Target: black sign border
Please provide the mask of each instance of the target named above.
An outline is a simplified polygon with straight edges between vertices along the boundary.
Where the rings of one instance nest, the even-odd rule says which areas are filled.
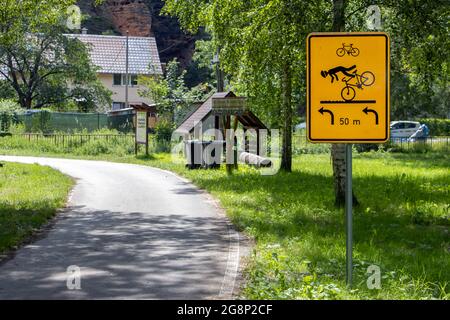
[[[389,113],[390,105],[389,93],[390,83],[390,74],[389,39],[388,35],[385,33],[322,33],[324,34],[317,33],[313,33],[308,36],[308,74],[307,78],[308,92],[308,140],[311,142],[328,142],[330,143],[334,141],[338,143],[341,142],[362,142],[383,143],[389,141],[389,121],[390,117]],[[315,37],[362,37],[360,36],[377,37],[384,37],[386,41],[386,50],[385,54],[386,62],[386,70],[385,74],[386,78],[386,114],[385,135],[384,139],[355,139],[357,138],[349,139],[313,139],[311,136],[311,69],[311,39]]]

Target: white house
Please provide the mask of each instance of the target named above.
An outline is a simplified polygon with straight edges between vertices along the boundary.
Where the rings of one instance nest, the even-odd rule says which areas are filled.
[[[81,34],[72,34],[66,35],[78,39],[87,45],[89,51],[92,64],[98,67],[98,77],[105,87],[113,92],[111,110],[119,110],[125,108],[126,58],[126,36],[98,35],[88,34],[84,32]],[[129,104],[143,104],[152,105],[154,102],[148,99],[143,98],[138,95],[138,86],[137,79],[139,75],[149,76],[162,75],[162,69],[157,46],[156,41],[154,37],[136,37],[130,36],[128,39],[128,68],[129,78],[128,98]]]

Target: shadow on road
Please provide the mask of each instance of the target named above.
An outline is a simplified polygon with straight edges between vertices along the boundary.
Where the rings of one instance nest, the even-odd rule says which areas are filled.
[[[45,238],[21,249],[14,258],[0,266],[0,299],[100,299],[109,298],[126,299],[130,298],[145,299],[197,299],[216,296],[223,280],[228,255],[229,243],[226,222],[222,218],[200,217],[191,217],[176,214],[164,215],[154,215],[137,212],[128,213],[90,210],[84,207],[71,207],[57,219],[54,227]],[[67,267],[75,265],[81,268],[81,290],[68,290],[66,286]]]

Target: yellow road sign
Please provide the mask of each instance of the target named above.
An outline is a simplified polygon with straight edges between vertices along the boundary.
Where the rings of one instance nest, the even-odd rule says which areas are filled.
[[[370,32],[368,33],[311,33],[307,39],[307,123],[308,139],[312,142],[335,143],[378,143],[385,142],[389,139],[390,107],[390,88],[389,84],[390,72],[390,48],[388,34],[380,32]]]

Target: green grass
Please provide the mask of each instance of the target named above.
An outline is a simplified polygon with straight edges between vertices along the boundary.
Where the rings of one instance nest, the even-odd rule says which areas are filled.
[[[447,153],[397,154],[379,152],[354,154],[354,191],[361,205],[354,210],[354,236],[355,284],[353,289],[348,289],[345,284],[345,235],[343,210],[334,207],[331,160],[328,154],[302,155],[294,158],[294,173],[271,176],[261,176],[257,170],[241,165],[232,177],[228,176],[224,170],[187,170],[180,164],[173,164],[167,154],[155,154],[148,158],[142,157],[105,155],[93,156],[79,156],[67,154],[63,156],[145,164],[171,170],[191,180],[200,187],[207,190],[218,199],[237,228],[254,237],[256,244],[249,260],[245,275],[247,280],[242,292],[243,297],[254,299],[450,299],[450,293],[450,173],[449,169],[450,157]],[[381,290],[368,290],[366,283],[368,278],[367,267],[373,264],[381,268]],[[33,150],[5,150],[0,147],[0,154],[13,153],[36,155]],[[37,154],[44,156],[52,154]]]
[[[355,289],[349,291],[345,286],[345,239],[343,210],[334,208],[330,157],[326,155],[304,155],[294,159],[294,173],[271,176],[262,176],[255,170],[244,167],[232,177],[228,177],[224,171],[180,171],[197,185],[209,191],[221,201],[235,225],[254,237],[257,243],[247,272],[247,285],[243,292],[246,297],[253,299],[286,299],[309,298],[315,299],[356,298],[398,299],[449,298],[450,289],[448,284],[450,280],[449,201],[450,190],[449,159],[448,155],[436,155],[420,158],[403,155],[374,153],[356,155],[354,162],[354,190],[361,204],[354,212],[354,225]],[[380,266],[382,274],[382,290],[367,290],[367,267],[373,264]]]
[[[57,209],[64,206],[69,192],[73,184],[72,179],[51,168],[37,165],[33,165],[12,163],[4,163],[4,165],[0,170],[0,253],[16,247],[36,230],[48,221],[55,213]]]

